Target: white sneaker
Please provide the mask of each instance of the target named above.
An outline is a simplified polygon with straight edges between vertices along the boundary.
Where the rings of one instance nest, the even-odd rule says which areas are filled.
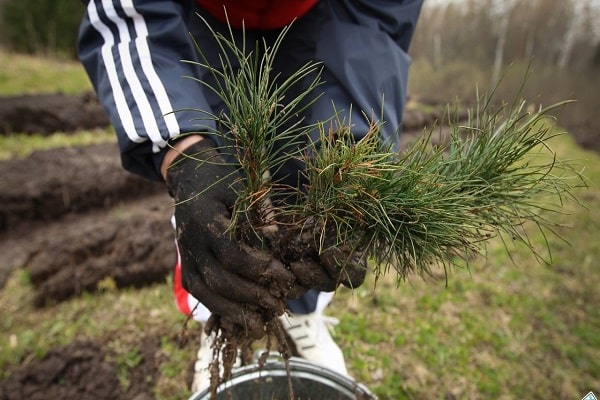
[[[325,316],[320,313],[313,313],[302,315],[284,315],[280,317],[282,323],[284,328],[294,342],[298,353],[303,358],[317,365],[328,368],[334,371],[347,376],[348,374],[343,354],[341,350],[333,340],[329,332],[331,328],[339,322],[337,319]]]
[[[194,374],[191,389],[193,393],[197,393],[206,389],[210,386],[210,364],[213,358],[213,343],[215,339],[215,334],[208,335],[202,330],[200,341],[200,347],[197,353],[197,358],[194,367]],[[233,368],[241,366],[241,357],[238,356]],[[222,369],[220,369],[220,373],[222,373]]]

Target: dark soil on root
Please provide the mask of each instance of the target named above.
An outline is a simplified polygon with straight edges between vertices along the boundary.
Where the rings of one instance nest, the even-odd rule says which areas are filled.
[[[37,152],[25,158],[0,162],[0,291],[12,272],[18,269],[27,269],[36,293],[34,301],[37,307],[44,307],[96,289],[100,281],[110,277],[120,287],[140,287],[164,281],[170,275],[175,260],[174,237],[170,222],[172,203],[163,184],[150,182],[122,170],[115,143]],[[160,345],[159,340],[149,339],[139,344],[142,360],[131,372],[129,386],[125,387],[119,382],[118,369],[104,343],[76,342],[64,347],[52,349],[41,359],[32,357],[10,371],[0,383],[0,400],[25,399],[131,399],[140,400],[153,399],[152,385],[157,372],[156,355]],[[87,95],[79,97],[57,96],[27,96],[0,100],[0,134],[13,131],[44,133],[106,126],[107,119],[93,97]],[[410,140],[439,116],[406,112],[404,141]],[[600,150],[599,135],[590,127],[573,131],[578,142],[591,149]]]

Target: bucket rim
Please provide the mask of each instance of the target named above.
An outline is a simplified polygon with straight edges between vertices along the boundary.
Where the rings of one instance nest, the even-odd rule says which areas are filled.
[[[363,384],[346,375],[337,372],[330,369],[310,362],[302,358],[296,357],[290,357],[289,362],[290,372],[294,378],[307,379],[334,388],[350,398],[355,398],[377,400],[378,398]],[[220,384],[217,389],[217,395],[242,383],[263,377],[282,377],[287,376],[287,372],[284,361],[281,358],[275,359],[269,357],[262,367],[256,362],[251,364],[235,368],[232,372],[232,377],[227,381]],[[210,399],[210,388],[205,388],[193,394],[188,400],[201,400]]]

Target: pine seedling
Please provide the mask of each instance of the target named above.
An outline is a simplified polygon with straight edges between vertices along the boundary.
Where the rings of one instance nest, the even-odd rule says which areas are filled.
[[[376,275],[385,274],[392,266],[400,280],[413,273],[429,273],[432,266],[451,266],[467,260],[470,254],[483,252],[487,241],[495,236],[510,237],[527,245],[536,257],[542,257],[529,239],[525,225],[530,223],[544,234],[552,232],[555,225],[548,217],[548,212],[559,212],[564,201],[568,199],[574,200],[573,189],[586,183],[581,175],[569,162],[559,161],[547,143],[555,134],[550,113],[566,103],[561,103],[529,113],[524,100],[492,110],[490,99],[483,97],[465,124],[452,123],[447,143],[436,146],[431,144],[431,134],[425,135],[403,153],[397,154],[382,147],[376,123],[365,138],[355,142],[349,128],[343,127],[322,135],[315,156],[305,159],[308,184],[302,201],[290,210],[295,220],[304,222],[304,230],[308,221],[318,243],[324,243],[332,232],[336,235],[335,243],[351,243],[351,247],[363,249],[374,262]]]
[[[237,193],[238,197],[232,213],[232,221],[228,231],[231,235],[254,246],[265,246],[267,232],[277,234],[279,225],[271,199],[273,191],[293,192],[294,188],[285,187],[268,178],[281,168],[288,159],[299,157],[306,145],[306,134],[315,127],[303,125],[298,116],[316,101],[315,90],[319,84],[320,68],[317,63],[308,63],[300,68],[291,76],[283,80],[272,74],[274,58],[285,34],[289,28],[285,28],[270,48],[266,42],[256,44],[253,50],[249,52],[244,34],[241,46],[237,46],[231,28],[227,37],[215,31],[204,21],[212,33],[220,49],[220,66],[214,67],[196,42],[196,47],[200,55],[201,62],[186,61],[208,71],[214,79],[214,84],[191,77],[219,97],[229,112],[216,115],[210,114],[203,110],[196,110],[203,115],[199,120],[213,119],[218,129],[210,134],[221,136],[225,143],[219,150],[224,154],[234,158],[242,176],[244,189]],[[222,327],[218,316],[212,315],[205,330],[214,332],[216,336],[213,346],[213,359],[211,363],[211,397],[215,398],[218,384],[231,378],[232,368],[239,350],[247,354],[252,343],[246,336],[243,327]],[[270,348],[271,336],[277,340],[278,349],[287,363],[291,356],[284,331],[276,315],[269,313],[264,316],[265,330]],[[286,94],[293,86],[307,85],[294,99],[287,99]],[[290,399],[294,397],[290,373],[288,373]],[[260,360],[264,363],[268,350]],[[220,375],[220,364],[224,368]]]

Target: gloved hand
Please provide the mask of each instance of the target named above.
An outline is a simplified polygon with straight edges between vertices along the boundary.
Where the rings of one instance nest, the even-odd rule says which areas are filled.
[[[166,180],[169,192],[176,201],[175,212],[177,231],[177,240],[181,257],[183,287],[207,307],[214,314],[218,315],[223,323],[237,325],[244,329],[249,337],[260,338],[264,335],[265,316],[281,315],[285,309],[285,298],[297,298],[308,289],[297,285],[295,275],[269,253],[252,248],[231,237],[226,232],[231,220],[231,213],[239,191],[243,189],[243,182],[235,167],[226,163],[210,139],[204,139],[189,147],[171,163],[167,171]]]
[[[367,269],[366,261],[361,252],[351,252],[344,246],[334,246],[325,250],[319,255],[310,260],[303,259],[296,261],[290,263],[290,269],[295,275],[297,280],[302,286],[312,288],[323,291],[333,291],[341,284],[348,288],[354,289],[360,286],[364,281]]]
[[[325,249],[319,256],[320,262],[331,277],[337,279],[337,281],[346,287],[352,289],[359,287],[365,280],[367,268],[366,258],[363,252],[350,249],[347,245],[338,245]]]
[[[280,244],[276,247],[280,248],[281,257],[286,260],[297,281],[303,286],[323,291],[333,291],[341,284],[351,289],[359,287],[364,281],[367,269],[366,256],[362,251],[350,248],[348,245],[332,243],[332,240],[327,240],[322,251],[316,248],[315,239],[310,228],[299,234],[295,228],[283,234],[280,240]],[[331,232],[329,237],[334,239],[335,233]]]

